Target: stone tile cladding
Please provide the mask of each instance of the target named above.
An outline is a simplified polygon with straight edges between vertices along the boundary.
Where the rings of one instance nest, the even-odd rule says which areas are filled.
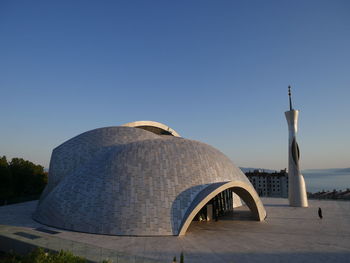
[[[130,127],[108,127],[94,130],[84,133],[69,140],[53,150],[50,165],[48,184],[41,198],[36,211],[33,216],[37,221],[51,226],[78,231],[101,234],[149,236],[162,235],[177,235],[186,216],[193,207],[192,203],[202,190],[213,184],[231,181],[242,181],[250,185],[249,179],[222,153],[209,145],[196,141],[170,136],[160,136],[144,130]]]

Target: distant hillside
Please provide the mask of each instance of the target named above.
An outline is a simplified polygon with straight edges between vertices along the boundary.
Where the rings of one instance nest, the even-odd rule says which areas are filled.
[[[350,174],[350,168],[332,168],[330,169],[306,169],[302,171],[302,173],[307,174]]]
[[[338,173],[350,173],[350,168],[342,168],[340,169],[336,169]]]

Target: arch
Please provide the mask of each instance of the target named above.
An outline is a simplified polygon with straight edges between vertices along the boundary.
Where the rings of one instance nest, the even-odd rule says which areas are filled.
[[[188,228],[193,220],[196,214],[213,198],[218,194],[227,189],[231,188],[247,205],[251,211],[254,219],[258,221],[263,221],[266,216],[266,212],[262,203],[259,197],[254,188],[249,184],[244,182],[234,181],[229,182],[224,182],[211,184],[197,195],[187,211],[185,215],[178,233],[179,236],[184,236]]]
[[[134,121],[136,122],[132,122],[124,124],[122,126],[139,128],[152,132],[159,135],[171,135],[177,137],[181,137],[175,130],[164,124],[158,122],[152,121]]]

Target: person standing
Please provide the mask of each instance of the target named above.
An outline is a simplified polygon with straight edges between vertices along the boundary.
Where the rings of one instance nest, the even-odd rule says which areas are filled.
[[[319,206],[318,210],[318,214],[320,219],[324,218],[323,217],[322,212],[322,210]]]

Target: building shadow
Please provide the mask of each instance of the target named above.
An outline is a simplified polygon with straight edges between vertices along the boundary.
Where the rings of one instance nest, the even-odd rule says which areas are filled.
[[[265,207],[289,207],[289,205],[287,204],[264,204]]]
[[[253,216],[250,210],[243,210],[239,209],[241,210],[236,210],[227,212],[223,215],[219,216],[218,220],[227,221],[255,221]]]

